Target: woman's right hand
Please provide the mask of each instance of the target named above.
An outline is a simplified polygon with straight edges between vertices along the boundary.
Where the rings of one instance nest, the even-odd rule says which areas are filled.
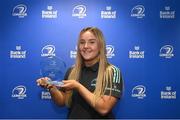
[[[49,89],[50,95],[51,93],[52,100],[54,100],[56,104],[61,105],[59,106],[64,106],[65,104],[65,93],[64,92],[59,90],[55,85],[49,84],[48,85],[48,80],[51,79],[47,77],[43,77],[36,80],[38,86],[40,86],[44,88]]]
[[[49,89],[53,87],[56,87],[50,84],[48,84],[48,82],[49,78],[47,77],[43,77],[36,80],[38,86],[40,86],[44,88]]]

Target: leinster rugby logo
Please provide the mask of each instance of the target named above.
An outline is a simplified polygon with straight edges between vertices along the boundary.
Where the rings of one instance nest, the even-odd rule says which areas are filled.
[[[111,45],[106,45],[106,51],[107,53],[106,54],[107,58],[113,58],[111,57],[115,56],[114,51],[114,47]]]
[[[131,16],[134,17],[138,18],[142,18],[146,15],[144,13],[145,9],[143,5],[138,5],[134,7],[131,11]]]
[[[27,16],[26,9],[27,11],[27,9],[26,5],[22,4],[20,4],[16,6],[13,8],[12,16],[18,16],[20,18],[25,18],[23,17]]]
[[[141,85],[137,85],[139,86],[135,86],[132,91],[132,97],[137,97],[139,99],[144,99],[142,98],[146,97],[145,90],[146,92],[146,90],[145,86]]]
[[[41,56],[44,57],[51,56],[55,56],[55,46],[53,45],[46,45],[46,46],[42,48],[41,52]]]
[[[173,46],[169,45],[164,45],[166,46],[161,47],[160,52],[160,57],[171,58],[174,56],[173,51]]]
[[[12,97],[15,98],[19,99],[23,99],[28,96],[24,93],[26,93],[26,87],[22,85],[15,87],[12,92]]]
[[[72,12],[72,16],[75,17],[82,18],[86,17],[86,6],[82,5],[78,5],[76,6],[75,6]]]

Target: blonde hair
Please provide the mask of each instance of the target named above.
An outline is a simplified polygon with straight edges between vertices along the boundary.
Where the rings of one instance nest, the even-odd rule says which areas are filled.
[[[94,27],[88,27],[83,29],[82,29],[79,35],[78,46],[76,60],[75,64],[72,69],[69,75],[68,79],[73,79],[77,81],[79,81],[82,67],[84,63],[83,64],[83,59],[80,53],[79,48],[79,43],[81,35],[87,31],[91,32],[96,38],[97,38],[99,47],[98,45],[100,51],[99,52],[99,66],[97,79],[96,83],[96,87],[94,91],[94,98],[93,105],[95,105],[95,104],[98,99],[99,98],[104,95],[106,86],[107,87],[110,87],[112,90],[112,78],[113,74],[112,65],[108,64],[108,62],[106,56],[106,46],[104,38],[102,33],[98,28]],[[71,101],[72,91],[69,91],[66,97],[66,105],[69,106],[71,105]],[[111,96],[111,92],[110,90],[110,94]]]

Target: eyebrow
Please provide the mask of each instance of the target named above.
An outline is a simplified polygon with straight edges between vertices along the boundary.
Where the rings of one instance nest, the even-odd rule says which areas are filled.
[[[90,41],[96,41],[96,39],[87,39]],[[84,39],[80,39],[80,41],[84,41]]]
[[[97,39],[88,39],[91,41],[95,41]]]

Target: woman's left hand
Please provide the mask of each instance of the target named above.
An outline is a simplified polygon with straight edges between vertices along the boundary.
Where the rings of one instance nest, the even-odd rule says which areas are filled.
[[[66,90],[71,90],[76,89],[77,91],[78,87],[79,89],[80,83],[75,80],[67,80],[63,81],[64,84],[60,86]]]

